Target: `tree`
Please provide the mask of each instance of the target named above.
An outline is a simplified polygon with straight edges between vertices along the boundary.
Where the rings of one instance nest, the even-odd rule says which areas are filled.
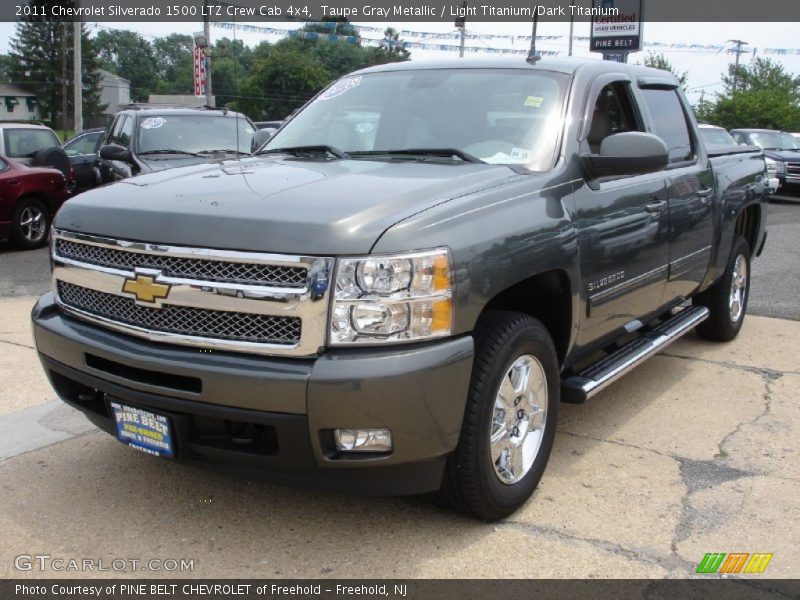
[[[153,46],[157,62],[159,79],[157,87],[158,94],[193,94],[193,41],[191,36],[182,34],[173,33],[165,37],[154,39]]]
[[[216,41],[211,53],[211,71],[212,89],[218,106],[227,106],[232,109],[237,109],[241,89],[252,67],[253,61],[253,50],[245,45],[241,40],[231,40],[226,37]]]
[[[688,81],[688,72],[679,73],[669,59],[664,55],[660,53],[648,52],[644,59],[644,66],[668,71],[674,75],[682,88],[685,88]]]
[[[782,65],[765,58],[758,58],[746,65],[741,63],[737,71],[735,65],[730,65],[727,74],[722,76],[724,91],[716,95],[716,100],[706,112],[709,121],[728,129],[744,127],[749,128],[762,128],[795,131],[800,130],[800,77],[787,73]]]
[[[12,57],[6,54],[2,54],[0,57],[0,81],[6,82],[11,80],[11,69],[14,62]]]
[[[315,58],[291,45],[279,44],[272,45],[264,42],[255,49],[253,64],[250,75],[242,87],[243,95],[238,107],[254,119],[283,119],[300,106],[332,80],[330,73]]]
[[[71,22],[60,21],[50,15],[53,6],[74,7],[74,0],[41,0],[36,4],[45,8],[38,16],[24,16],[17,22],[15,36],[10,43],[12,64],[9,69],[10,80],[26,87],[36,94],[42,115],[54,125],[60,124],[66,130],[72,113],[73,99],[72,78],[73,66],[73,26]],[[83,112],[85,117],[100,115],[104,109],[100,99],[101,88],[97,53],[84,25],[81,33],[82,57]],[[65,115],[61,104],[66,92],[66,111]]]
[[[130,31],[104,30],[99,32],[94,41],[98,50],[100,61],[104,68],[129,80],[131,87],[131,97],[133,101],[146,102],[149,96],[157,87],[159,79],[158,64],[151,44],[137,33]]]

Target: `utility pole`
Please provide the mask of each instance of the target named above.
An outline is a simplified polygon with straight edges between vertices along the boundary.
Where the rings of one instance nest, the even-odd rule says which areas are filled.
[[[67,89],[68,85],[67,74],[67,34],[69,23],[64,21],[61,28],[61,86],[62,112],[61,126],[64,133],[68,128],[67,120],[68,118],[68,106]]]
[[[728,40],[728,42],[736,45],[736,53],[735,64],[734,77],[733,96],[734,98],[738,89],[738,77],[739,73],[738,71],[740,59],[740,56],[742,52],[742,46],[749,45],[749,43],[741,40]]]
[[[73,99],[74,103],[74,130],[76,134],[81,132],[83,128],[82,97],[82,21],[76,21],[72,24],[74,28],[73,33],[73,77],[74,95]]]
[[[573,56],[573,45],[574,23],[574,17],[571,13],[570,20],[569,33],[569,37],[568,56]]]
[[[206,102],[207,107],[212,105],[212,92],[211,63],[211,59],[210,55],[211,51],[211,45],[210,22],[208,7],[208,0],[204,0],[204,32],[207,46],[205,50],[206,76],[206,84],[205,88]]]
[[[465,48],[465,27],[467,8],[467,4],[466,0],[463,1],[462,6],[461,15],[456,18],[454,23],[456,28],[460,30],[459,57],[463,59]]]

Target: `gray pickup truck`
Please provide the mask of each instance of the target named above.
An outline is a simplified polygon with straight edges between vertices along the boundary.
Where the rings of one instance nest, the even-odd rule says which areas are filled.
[[[83,194],[66,204],[57,216],[52,243],[53,288],[33,309],[34,334],[41,362],[59,396],[101,428],[137,450],[179,461],[360,493],[415,494],[436,491],[456,508],[486,520],[504,518],[527,500],[539,482],[553,445],[559,401],[582,403],[687,331],[720,342],[737,336],[747,308],[751,257],[760,253],[765,241],[765,162],[762,153],[738,146],[709,158],[692,112],[671,74],[643,67],[588,60],[477,61],[464,60],[424,64],[409,62],[374,67],[343,77],[318,94],[252,157],[147,174]]]

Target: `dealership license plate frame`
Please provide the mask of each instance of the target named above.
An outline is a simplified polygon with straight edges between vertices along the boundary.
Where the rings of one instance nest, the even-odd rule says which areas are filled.
[[[124,444],[138,451],[170,460],[176,458],[176,448],[173,423],[171,418],[163,413],[131,405],[117,398],[107,396],[107,403],[115,424],[117,439]]]

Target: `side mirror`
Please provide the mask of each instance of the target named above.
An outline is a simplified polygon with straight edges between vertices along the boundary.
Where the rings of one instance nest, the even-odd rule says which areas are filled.
[[[258,149],[262,146],[273,136],[277,129],[273,128],[263,128],[265,129],[260,129],[255,132],[251,145],[252,151],[254,151]]]
[[[650,133],[638,132],[624,132],[608,136],[602,141],[599,154],[585,154],[581,157],[584,169],[591,179],[595,179],[603,177],[644,174],[661,170],[668,166],[669,154],[667,146],[661,138]]]
[[[130,151],[126,148],[117,144],[108,144],[100,148],[99,154],[100,158],[113,161],[130,162],[132,157]]]

